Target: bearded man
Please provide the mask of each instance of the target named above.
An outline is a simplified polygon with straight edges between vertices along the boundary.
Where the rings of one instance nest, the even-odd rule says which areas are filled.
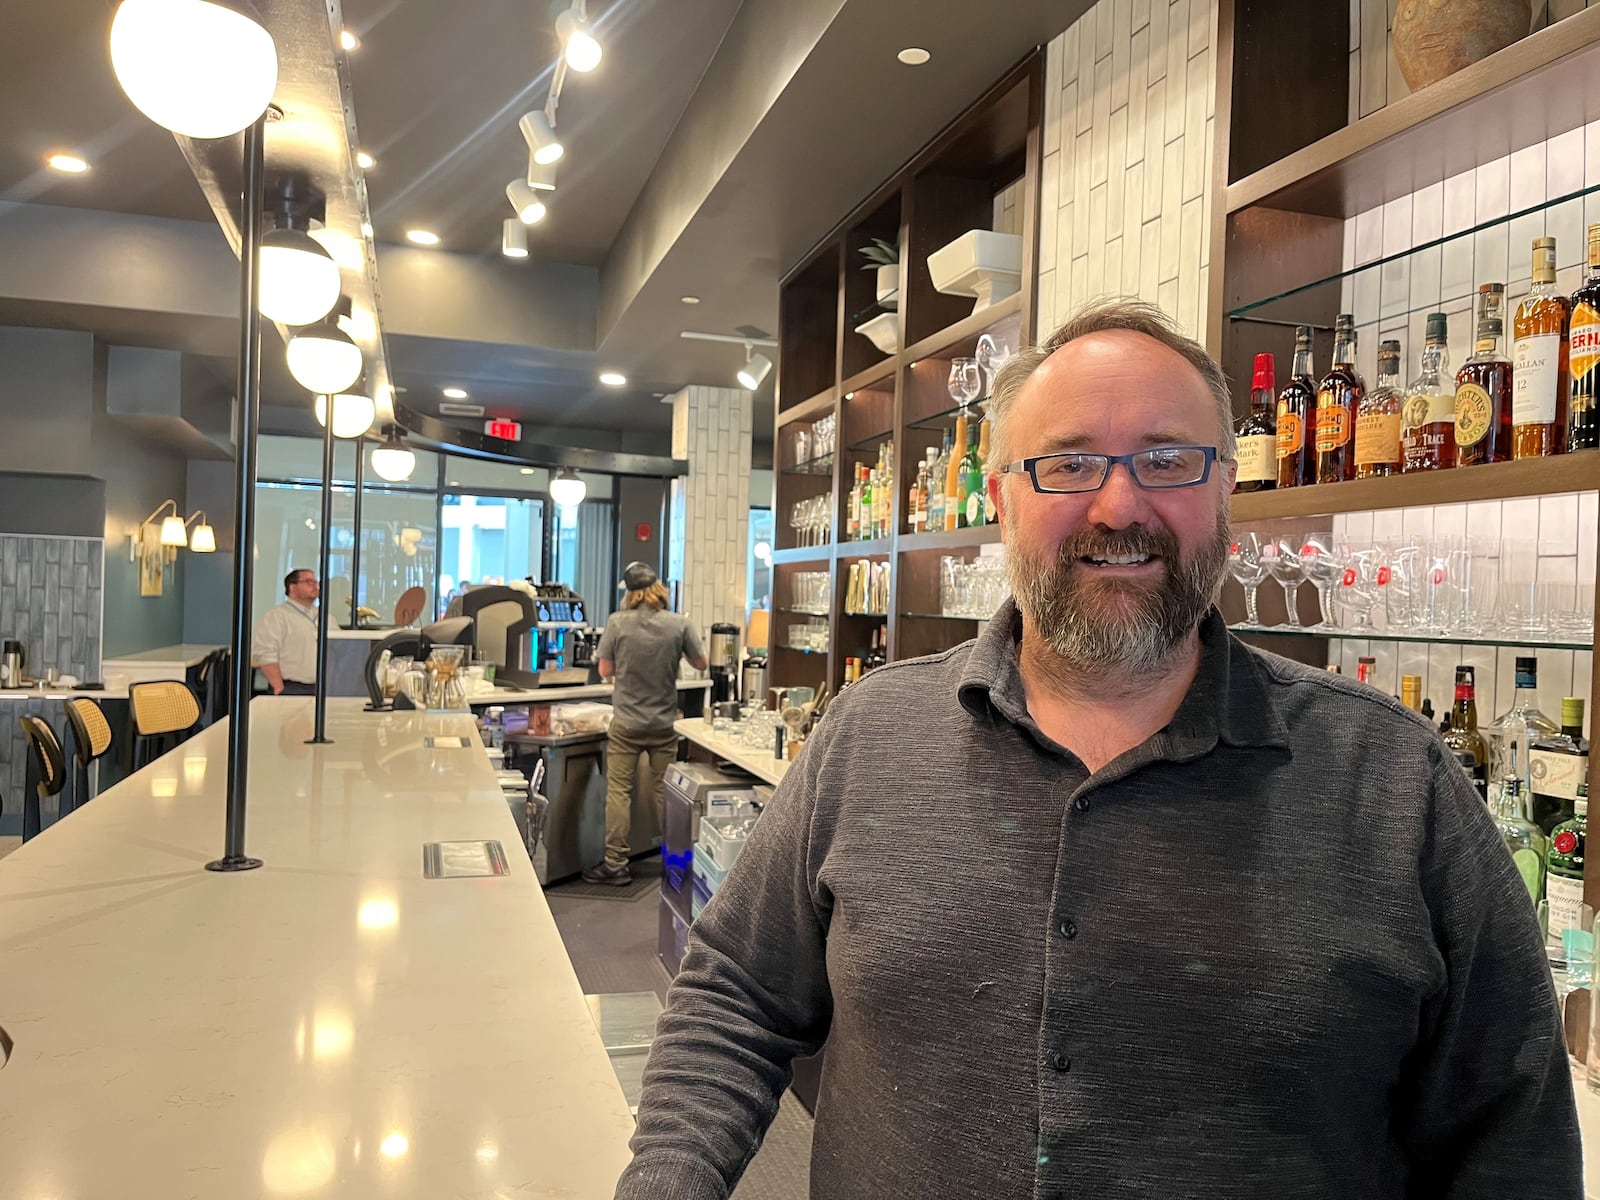
[[[1218,364],[1146,304],[1121,300],[1093,306],[999,372],[989,419],[1012,596],[972,643],[877,671],[840,698],[785,780],[725,884],[695,926],[650,1057],[632,1162],[616,1194],[629,1200],[720,1200],[730,1194],[774,1113],[794,1058],[828,1043],[814,1134],[811,1188],[818,1200],[1182,1197],[1192,1200],[1581,1197],[1580,1134],[1550,976],[1529,897],[1482,803],[1431,727],[1378,690],[1262,653],[1233,639],[1213,605],[1229,546],[1228,497],[1236,471],[1229,392]]]

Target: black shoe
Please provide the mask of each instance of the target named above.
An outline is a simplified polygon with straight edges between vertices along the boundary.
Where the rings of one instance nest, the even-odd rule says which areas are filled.
[[[630,869],[627,865],[616,866],[603,862],[582,872],[582,879],[588,883],[623,887],[631,885],[633,881]]]

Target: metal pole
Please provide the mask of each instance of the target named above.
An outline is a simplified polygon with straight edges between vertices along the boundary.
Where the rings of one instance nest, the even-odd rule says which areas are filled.
[[[360,606],[361,555],[362,541],[362,510],[364,483],[364,437],[355,439],[356,458],[354,480],[353,531],[353,545],[351,563],[351,581],[352,591],[350,621],[352,627],[359,626],[357,611]]]
[[[249,710],[253,672],[251,665],[253,561],[261,364],[258,249],[263,231],[264,128],[265,114],[244,132],[240,264],[240,336],[236,393],[236,506],[234,528],[234,588],[231,639],[231,698],[229,718],[224,857],[206,864],[208,871],[232,872],[259,868],[262,862],[245,854],[249,743]]]
[[[319,571],[319,581],[323,587],[328,586],[331,554],[332,500],[334,461],[334,395],[324,396],[323,474],[322,485]],[[314,735],[306,744],[325,744],[330,741],[325,734],[327,687],[327,660],[329,616],[332,605],[330,598],[324,595],[318,607],[318,632],[314,716]]]

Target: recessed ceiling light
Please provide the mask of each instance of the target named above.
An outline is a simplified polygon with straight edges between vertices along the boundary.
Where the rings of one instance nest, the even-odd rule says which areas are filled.
[[[363,222],[360,227],[361,235],[365,238],[370,238],[374,236],[374,226],[369,222]]]
[[[520,473],[526,475],[531,475],[535,473],[535,469],[530,467],[525,467],[520,469]]]
[[[406,232],[407,239],[413,243],[422,246],[436,246],[441,242],[438,235],[428,230],[422,229],[411,229]]]
[[[86,172],[89,168],[89,164],[81,158],[73,155],[59,153],[48,156],[47,164],[52,168],[60,172],[72,174],[80,174]]]
[[[906,65],[918,66],[925,64],[930,61],[931,55],[929,51],[920,47],[908,47],[899,52],[897,57],[900,62]]]
[[[459,387],[447,387],[441,390],[443,396],[449,399],[456,400],[463,400],[468,398],[468,391]]]
[[[604,371],[599,374],[599,382],[608,387],[620,388],[626,385],[627,379],[624,374],[614,371]]]
[[[372,169],[376,163],[376,159],[369,153],[363,150],[359,150],[356,155],[357,164],[361,169],[366,170]]]
[[[701,302],[701,298],[694,295],[685,295],[680,298],[682,303],[688,305],[696,305]]]
[[[345,51],[355,51],[361,47],[361,38],[353,31],[347,28],[341,31],[340,38],[340,44]]]

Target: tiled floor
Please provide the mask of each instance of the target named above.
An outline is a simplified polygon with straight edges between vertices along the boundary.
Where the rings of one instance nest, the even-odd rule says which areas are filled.
[[[584,993],[655,991],[664,1001],[669,980],[656,958],[660,874],[659,859],[635,863],[636,883],[625,892],[602,899],[557,884],[545,893]],[[791,1093],[784,1096],[781,1109],[761,1148],[735,1192],[733,1200],[808,1200],[812,1118]]]

